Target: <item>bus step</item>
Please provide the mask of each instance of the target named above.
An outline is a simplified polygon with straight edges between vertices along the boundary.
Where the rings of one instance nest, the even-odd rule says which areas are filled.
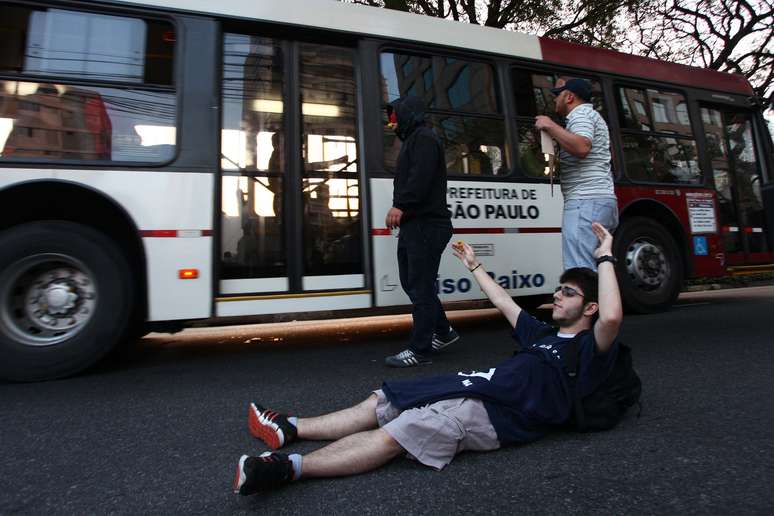
[[[732,266],[727,268],[729,275],[734,276],[743,276],[759,274],[764,273],[770,273],[774,272],[774,264],[764,264],[760,265],[740,266]]]

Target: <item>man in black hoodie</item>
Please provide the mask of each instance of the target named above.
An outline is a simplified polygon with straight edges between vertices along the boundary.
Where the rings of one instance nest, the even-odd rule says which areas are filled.
[[[401,285],[413,304],[413,327],[408,348],[400,353],[387,357],[385,363],[392,367],[407,367],[430,363],[430,353],[439,351],[460,338],[451,327],[438,297],[435,284],[441,257],[452,235],[451,215],[446,203],[446,177],[445,154],[442,142],[425,121],[425,106],[421,99],[409,96],[395,101],[387,108],[395,131],[402,144],[396,165],[392,208],[387,213],[385,223],[389,229],[400,227],[397,253]]]

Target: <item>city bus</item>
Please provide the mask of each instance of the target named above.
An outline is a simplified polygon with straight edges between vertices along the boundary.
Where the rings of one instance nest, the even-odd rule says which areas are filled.
[[[620,216],[615,245],[623,299],[629,309],[642,312],[665,310],[675,301],[685,278],[723,276],[729,268],[773,263],[774,195],[772,142],[750,84],[741,77],[518,33],[328,0],[237,1],[171,0],[18,2],[0,3],[0,378],[22,381],[56,378],[82,371],[119,345],[147,332],[297,314],[323,317],[406,309],[409,302],[400,286],[396,260],[397,234],[385,227],[399,142],[386,126],[385,104],[403,95],[418,95],[428,104],[428,121],[445,144],[449,203],[456,239],[469,242],[497,282],[526,305],[551,293],[560,277],[562,196],[533,125],[536,114],[554,115],[551,89],[559,77],[582,77],[594,86],[594,106],[608,121]],[[450,252],[442,260],[436,286],[443,302],[474,302],[485,297]]]

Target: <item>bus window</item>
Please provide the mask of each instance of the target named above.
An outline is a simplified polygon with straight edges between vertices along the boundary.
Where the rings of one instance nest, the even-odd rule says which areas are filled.
[[[550,90],[554,87],[555,81],[555,77],[551,75],[532,73],[521,70],[514,70],[513,77],[513,84],[515,95],[515,99],[516,111],[519,116],[532,117],[539,115],[553,116],[555,111],[554,96]]]
[[[620,109],[621,128],[675,134],[692,137],[693,133],[684,96],[678,93],[660,91],[652,89],[644,90],[632,88],[619,88]]]
[[[518,160],[519,168],[524,176],[547,179],[550,171],[548,162],[542,151],[542,149],[539,131],[535,130],[535,124],[534,119],[530,120],[517,120],[518,132]],[[561,164],[559,160],[555,160],[555,174],[559,175]]]
[[[533,117],[540,115],[555,117],[555,110],[554,95],[550,92],[558,79],[566,79],[578,77],[588,80],[592,87],[592,97],[591,101],[595,109],[605,118],[607,119],[601,82],[592,78],[562,74],[558,75],[532,72],[521,69],[514,69],[512,74],[515,99],[516,112],[518,117]]]
[[[762,179],[758,162],[758,151],[753,134],[751,117],[749,113],[706,107],[701,107],[701,116],[714,178],[714,183],[718,198],[718,212],[724,251],[730,254],[769,252],[769,246],[763,229],[765,225],[765,214],[761,186]]]
[[[303,123],[302,136],[304,211],[303,225],[304,247],[304,274],[308,276],[362,273],[361,238],[358,171],[356,93],[353,53],[352,49],[321,45],[301,44],[299,65]]]
[[[684,96],[678,93],[647,89],[620,87],[618,91],[619,111],[619,119],[621,127],[625,166],[628,177],[635,181],[685,184],[699,184],[702,180],[697,154],[697,149]]]
[[[711,163],[715,187],[717,194],[719,222],[721,228],[734,226],[738,226],[738,219],[732,191],[732,181],[733,173],[731,166],[722,114],[718,109],[701,108],[701,113],[705,134],[706,147]],[[743,251],[741,232],[721,231],[720,235],[724,251],[731,253],[738,253]]]
[[[630,129],[648,131],[652,130],[652,126],[650,122],[650,118],[647,112],[647,99],[644,91],[639,89],[627,88],[619,88],[620,108],[620,125],[622,129]]]
[[[518,167],[522,174],[529,177],[542,178],[547,178],[548,164],[542,151],[539,133],[534,127],[536,115],[546,115],[556,119],[555,112],[554,96],[550,91],[554,86],[556,79],[553,74],[534,73],[524,70],[514,69],[512,74],[517,118],[518,156]]]
[[[283,54],[278,43],[270,39],[240,34],[224,34],[222,128],[221,133],[222,207],[221,230],[221,276],[225,279],[261,278],[286,276],[286,263],[283,226],[284,214],[282,204],[285,170],[283,103]]]
[[[402,96],[412,95],[422,98],[428,107],[428,120],[445,144],[447,170],[450,175],[462,175],[491,176],[507,174],[509,167],[505,150],[505,132],[503,115],[497,101],[494,70],[490,64],[439,56],[429,57],[389,52],[381,54],[382,99],[386,104]],[[386,170],[393,170],[400,146],[394,134],[386,126],[385,114],[384,150],[384,162]]]
[[[550,92],[559,78],[567,80],[571,76],[549,74],[529,71],[522,69],[513,69],[512,74],[518,131],[518,147],[519,155],[518,159],[519,167],[523,175],[536,178],[546,178],[548,173],[548,164],[542,152],[541,144],[538,132],[534,129],[535,117],[539,115],[545,115],[559,121],[555,111],[554,95]],[[582,77],[592,84],[592,103],[594,107],[602,116],[606,118],[601,82],[593,79]],[[561,165],[557,160],[555,172],[559,174]]]
[[[679,134],[687,136],[694,136],[690,123],[686,102],[682,94],[671,92],[665,92],[649,89],[647,92],[653,111],[653,129],[656,131]]]
[[[747,227],[753,228],[746,238],[749,253],[769,252],[765,234],[761,230],[765,225],[765,217],[761,187],[761,176],[758,164],[757,151],[753,135],[751,119],[750,114],[736,113],[727,113],[725,117],[725,130],[728,136],[729,153],[733,161],[738,210],[741,222]]]
[[[0,73],[6,74],[6,80],[0,81],[0,157],[11,158],[159,163],[170,160],[174,155],[176,140],[176,98],[172,87],[173,55],[175,37],[172,25],[166,22],[65,10],[2,5],[0,11]],[[113,87],[105,86],[106,82],[121,83]],[[65,77],[72,83],[62,84]],[[89,84],[96,79],[100,84]]]
[[[235,170],[254,171],[282,175],[284,171],[284,152],[282,141],[284,131],[283,118],[283,58],[281,48],[272,39],[236,34],[225,34],[224,39],[223,86],[223,122],[221,153],[221,161],[223,170]]]
[[[700,171],[698,166],[696,145],[694,141],[673,138],[642,135],[622,134],[626,170],[629,177],[634,180],[639,181],[692,184],[700,182]]]

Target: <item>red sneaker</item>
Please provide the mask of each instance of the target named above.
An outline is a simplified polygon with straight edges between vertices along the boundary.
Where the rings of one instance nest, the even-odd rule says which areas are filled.
[[[249,407],[248,420],[248,427],[251,435],[261,440],[272,449],[278,449],[294,441],[297,435],[297,430],[295,426],[288,421],[287,416],[265,408],[252,402]]]

